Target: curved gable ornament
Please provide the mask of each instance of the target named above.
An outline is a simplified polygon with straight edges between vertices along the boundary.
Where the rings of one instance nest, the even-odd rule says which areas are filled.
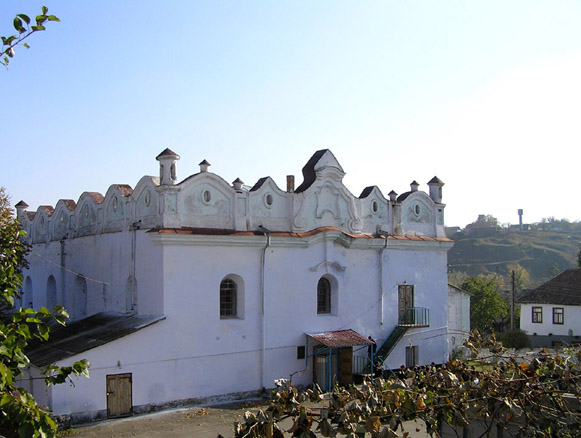
[[[318,270],[322,267],[324,267],[326,272],[328,273],[329,272],[329,268],[332,268],[336,270],[336,271],[343,272],[346,270],[346,266],[343,266],[336,262],[323,261],[315,265],[308,269],[313,272],[319,271]]]
[[[426,204],[419,200],[416,200],[411,203],[407,209],[407,219],[409,222],[428,223],[432,221],[432,213],[430,208]]]

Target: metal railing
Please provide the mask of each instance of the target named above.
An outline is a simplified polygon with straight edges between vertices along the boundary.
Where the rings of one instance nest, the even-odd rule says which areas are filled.
[[[365,374],[370,372],[370,360],[368,356],[353,356],[353,374],[359,374],[357,375]]]
[[[429,308],[419,307],[415,307],[411,308],[408,308],[404,313],[399,319],[398,324],[399,326],[410,327],[427,327],[430,325],[429,320]]]

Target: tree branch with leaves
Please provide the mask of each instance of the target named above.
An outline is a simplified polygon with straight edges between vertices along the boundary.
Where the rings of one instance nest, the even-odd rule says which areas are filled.
[[[9,36],[1,36],[2,46],[0,56],[0,63],[7,68],[11,58],[15,57],[15,47],[21,44],[26,48],[30,48],[26,41],[34,33],[46,30],[45,24],[51,21],[59,23],[60,19],[54,15],[49,15],[47,6],[42,6],[41,10],[41,14],[36,16],[33,22],[27,14],[17,14],[13,20],[13,26],[17,33]]]
[[[21,241],[24,234],[11,209],[9,199],[4,189],[0,187],[0,436],[11,437],[55,437],[59,429],[48,408],[39,406],[32,395],[19,385],[19,381],[25,369],[31,365],[25,349],[31,341],[36,340],[43,342],[49,340],[50,324],[54,321],[59,324],[64,325],[69,316],[62,306],[56,306],[51,311],[45,307],[38,310],[28,308],[14,307],[20,295],[23,281],[22,269],[27,266],[26,259],[29,247]],[[51,385],[63,383],[68,381],[72,383],[71,376],[88,376],[89,363],[84,359],[66,367],[50,366],[44,370],[46,384]]]

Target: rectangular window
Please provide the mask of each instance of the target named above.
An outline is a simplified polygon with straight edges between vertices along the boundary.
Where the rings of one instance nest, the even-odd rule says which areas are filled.
[[[559,308],[555,307],[554,309],[553,307],[553,324],[564,324],[564,308]]]
[[[542,307],[532,307],[532,323],[542,323]]]
[[[298,346],[297,349],[297,359],[305,359],[306,351],[305,346]]]

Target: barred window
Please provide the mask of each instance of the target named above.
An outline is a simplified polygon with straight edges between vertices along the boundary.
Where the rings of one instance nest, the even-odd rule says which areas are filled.
[[[231,279],[224,279],[220,284],[220,319],[235,318],[237,315],[237,285],[235,281]]]
[[[553,308],[553,324],[564,324],[564,308]]]
[[[532,323],[542,323],[542,307],[532,307]]]
[[[317,290],[317,314],[331,314],[331,286],[330,281],[326,278],[321,278],[318,283]]]

